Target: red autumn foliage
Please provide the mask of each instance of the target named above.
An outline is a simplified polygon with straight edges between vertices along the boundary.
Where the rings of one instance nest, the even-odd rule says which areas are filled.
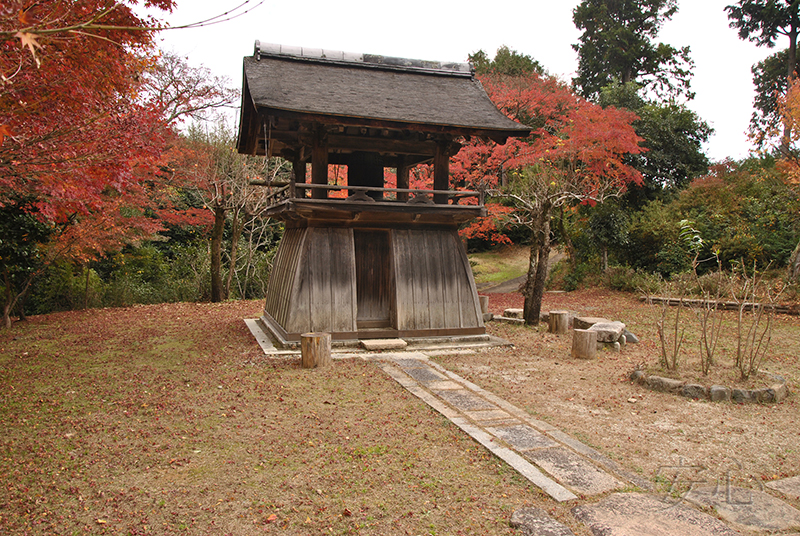
[[[491,154],[485,155],[485,149],[481,148],[479,162],[485,162],[484,167],[507,170],[536,165],[552,166],[561,169],[566,169],[575,174],[575,195],[594,197],[601,189],[622,188],[630,182],[641,183],[641,174],[623,162],[626,154],[637,154],[643,150],[638,144],[643,140],[635,134],[631,124],[636,118],[635,114],[612,107],[604,109],[577,96],[564,84],[553,78],[532,74],[524,77],[486,77],[481,80],[490,96],[502,111],[512,118],[533,127],[532,136],[527,140],[512,138],[504,145],[493,144]]]
[[[631,123],[637,118],[634,114],[611,107],[604,109],[577,96],[563,83],[552,77],[530,74],[519,76],[489,75],[482,78],[483,85],[494,102],[507,116],[531,127],[533,131],[528,139],[511,138],[503,145],[471,139],[455,158],[454,171],[459,182],[469,187],[495,189],[498,195],[514,207],[505,213],[512,220],[526,227],[530,231],[531,254],[527,282],[523,290],[525,323],[538,323],[547,270],[550,247],[550,219],[553,208],[585,203],[597,203],[610,196],[619,195],[630,182],[641,183],[641,173],[624,163],[625,156],[643,151],[639,144],[643,140],[636,135]],[[464,231],[467,236],[491,237],[496,242],[502,241],[494,228],[496,219],[476,223]]]
[[[610,193],[622,190],[629,182],[640,183],[642,174],[624,163],[624,156],[641,152],[640,140],[630,125],[637,117],[629,112],[611,107],[604,109],[577,96],[564,84],[553,77],[532,74],[523,76],[485,76],[480,80],[492,100],[508,117],[532,127],[532,135],[527,139],[511,138],[503,145],[477,139],[469,140],[454,158],[451,169],[456,183],[472,189],[499,189],[502,175],[513,176],[513,172],[528,167],[544,169],[551,183],[545,194],[557,202],[576,201],[593,202]],[[502,243],[508,240],[495,227],[498,217],[506,216],[512,209],[489,203],[490,211],[494,212],[487,220],[476,222],[461,233],[468,238],[478,237]]]
[[[162,118],[163,111],[139,99],[143,72],[151,65],[152,32],[149,28],[157,21],[140,18],[131,9],[137,0],[52,0],[44,2],[9,0],[0,5],[0,207],[24,201],[38,218],[50,224],[54,231],[49,242],[39,245],[44,265],[60,257],[82,262],[128,241],[151,235],[162,226],[144,213],[160,184],[155,172],[160,154],[171,131]],[[4,323],[10,326],[9,313],[19,295],[23,294],[36,274],[30,271],[13,294],[8,291],[4,306]],[[170,11],[174,0],[145,0],[145,4]],[[3,265],[6,276],[11,268]]]
[[[148,194],[153,185],[151,169],[159,156],[169,132],[161,120],[159,111],[139,101],[137,97],[142,73],[148,64],[146,53],[151,45],[151,32],[142,30],[154,22],[137,17],[128,5],[110,1],[61,1],[26,3],[12,0],[0,10],[0,73],[4,77],[0,92],[0,203],[4,204],[16,196],[33,197],[40,216],[58,225],[71,224],[62,239],[74,245],[74,256],[87,256],[102,244],[129,234],[149,234],[157,227],[137,209],[147,205]],[[124,29],[81,29],[91,21]],[[147,4],[171,10],[173,0],[147,1]]]

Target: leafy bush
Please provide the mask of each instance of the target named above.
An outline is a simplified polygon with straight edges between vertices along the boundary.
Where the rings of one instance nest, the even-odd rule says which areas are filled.
[[[728,295],[730,284],[730,279],[729,274],[719,271],[714,271],[698,276],[698,287],[691,290],[699,295],[708,296],[717,296],[724,297]]]
[[[613,266],[608,269],[604,275],[605,283],[610,289],[628,292],[642,293],[646,295],[651,295],[657,293],[660,287],[661,281],[659,277],[647,272],[643,270],[636,270],[632,268],[624,266]]]
[[[694,221],[706,245],[700,257],[711,256],[711,250],[717,251],[725,269],[742,260],[748,265],[754,262],[761,266],[785,266],[800,236],[800,200],[776,169],[767,165],[759,166],[747,162],[739,166],[732,164],[716,166],[711,174],[692,183],[680,196],[675,204],[682,215]],[[711,267],[701,267],[701,271],[711,269]]]
[[[572,291],[582,287],[590,285],[597,282],[599,271],[597,263],[591,262],[579,262],[574,267],[566,261],[562,261],[565,269],[561,281],[561,289],[567,291]]]
[[[56,311],[63,311],[83,308],[87,306],[91,308],[103,306],[104,284],[94,269],[88,269],[88,280],[85,266],[75,266],[65,261],[49,266],[42,277],[38,279],[24,305],[27,314],[39,314]]]

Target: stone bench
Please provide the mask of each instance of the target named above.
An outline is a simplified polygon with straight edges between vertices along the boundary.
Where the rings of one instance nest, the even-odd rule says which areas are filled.
[[[617,321],[613,321],[600,317],[586,317],[576,316],[573,320],[574,329],[588,330],[596,332],[598,348],[608,348],[614,351],[619,351],[628,343],[638,343],[639,341],[637,337],[628,331],[624,323]]]

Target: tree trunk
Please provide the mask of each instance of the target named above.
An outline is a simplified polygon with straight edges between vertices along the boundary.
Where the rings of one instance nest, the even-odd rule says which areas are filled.
[[[569,330],[569,311],[563,310],[549,311],[548,332],[558,334],[566,334]]]
[[[331,333],[313,332],[307,333],[301,335],[301,364],[302,368],[322,368],[330,366],[332,362],[331,351]]]
[[[10,313],[14,303],[12,299],[10,287],[6,286],[5,297],[3,309],[3,325],[6,329],[10,329],[12,325],[11,317]]]
[[[791,87],[792,83],[795,78],[795,71],[797,60],[797,44],[798,28],[793,25],[791,25],[788,35],[789,39],[789,43],[787,63],[787,92]],[[789,121],[785,120],[783,133],[780,146],[780,153],[785,157],[790,156],[790,150],[792,131],[792,127]]]
[[[790,257],[788,268],[789,272],[789,277],[790,281],[798,281],[798,278],[800,278],[800,241],[793,251]]]
[[[14,294],[10,275],[8,270],[4,270],[3,277],[3,284],[5,289],[3,311],[3,327],[9,329],[12,327],[11,312],[20,301],[23,298],[27,295],[33,280],[36,276],[37,272],[29,273],[26,279],[21,292]],[[24,311],[22,315],[24,318]]]
[[[24,322],[28,320],[25,310],[25,305],[29,290],[30,286],[18,297],[17,304],[17,309],[19,320],[20,322]]]
[[[596,357],[597,347],[597,335],[595,331],[576,329],[573,332],[573,343],[571,353],[572,357],[584,359],[593,359]]]
[[[551,207],[548,203],[541,207],[534,221],[532,232],[532,240],[527,280],[523,291],[524,299],[524,311],[523,315],[525,324],[530,325],[538,325],[541,311],[541,305],[547,277],[550,248],[550,213]]]
[[[83,309],[86,310],[88,309],[89,297],[89,291],[90,273],[89,266],[88,262],[84,263],[85,277],[84,300]]]
[[[787,74],[787,78],[791,81],[794,77],[797,58],[797,46],[798,28],[791,24],[788,35],[789,39]]]
[[[623,86],[629,83],[633,80],[633,71],[631,66],[625,66],[623,73],[622,71],[621,83]]]
[[[565,213],[562,205],[560,208],[560,214],[558,220],[558,229],[564,244],[570,264],[574,268],[576,265],[576,256],[574,246],[570,237],[566,231],[566,227],[564,223]]]
[[[238,210],[234,212],[232,220],[232,233],[230,251],[230,258],[229,267],[225,287],[225,295],[230,297],[230,291],[232,280],[236,270],[236,266],[238,258],[238,245],[245,222],[244,221],[248,216],[246,212],[242,213]]]
[[[211,302],[219,302],[224,299],[221,269],[221,250],[224,228],[226,211],[224,206],[218,205],[214,207],[214,224],[211,237],[211,264],[210,268],[211,274]]]
[[[603,244],[601,247],[601,252],[602,260],[601,258],[602,266],[602,272],[605,273],[608,271],[608,249],[607,245]]]

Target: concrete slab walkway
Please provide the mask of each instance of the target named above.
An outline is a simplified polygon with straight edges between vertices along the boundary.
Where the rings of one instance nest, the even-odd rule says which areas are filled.
[[[606,457],[545,422],[532,418],[528,413],[431,361],[421,352],[374,354],[368,357],[401,385],[448,419],[554,499],[560,502],[597,495],[635,485],[643,489],[650,489],[650,483],[628,472]]]
[[[664,536],[678,534],[685,536],[732,536],[736,534],[772,534],[777,530],[786,535],[799,536],[800,512],[778,498],[761,491],[730,488],[730,493],[721,493],[718,488],[694,489],[680,497],[650,493],[654,491],[650,481],[628,471],[607,457],[547,423],[533,418],[526,412],[430,360],[428,356],[470,350],[455,342],[450,345],[434,345],[429,349],[378,353],[350,348],[334,349],[334,358],[359,358],[371,361],[402,386],[449,420],[558,502],[575,501],[571,514],[594,534],[608,536]],[[570,536],[573,532],[539,508],[523,508],[514,513],[509,523],[525,536]],[[248,326],[267,355],[280,358],[299,356],[299,351],[276,349],[255,321],[247,321]],[[792,477],[765,484],[773,493],[789,497],[800,497],[800,477]],[[709,509],[716,511],[718,518],[705,513]]]
[[[679,498],[654,494],[652,484],[647,480],[626,470],[607,457],[547,423],[533,418],[528,413],[435,363],[423,352],[397,352],[365,355],[398,383],[438,412],[558,502],[576,501],[571,514],[595,534],[609,536],[731,536],[744,533],[763,534],[794,529],[800,525],[800,512],[783,502],[762,492],[748,494],[749,501],[727,501],[717,493],[706,490],[695,490]],[[569,536],[572,532],[539,509],[523,508],[512,516],[511,525],[519,529],[524,536]],[[785,483],[782,492],[790,494],[795,481]],[[714,508],[721,519],[704,512],[710,507]],[[624,492],[635,486],[642,492]],[[740,495],[749,490],[737,490]]]

